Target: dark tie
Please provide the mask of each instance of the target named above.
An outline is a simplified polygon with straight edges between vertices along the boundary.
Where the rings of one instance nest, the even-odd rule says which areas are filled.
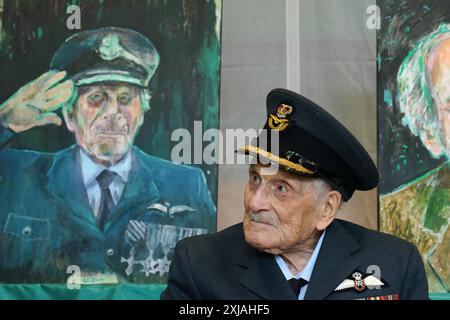
[[[114,207],[114,203],[109,187],[111,183],[117,175],[116,173],[107,170],[103,170],[96,178],[101,190],[101,195],[100,204],[97,217],[97,222],[100,229],[103,230],[108,217],[112,211]]]
[[[308,281],[304,279],[300,278],[300,279],[291,278],[293,279],[288,280],[289,283],[297,298],[299,294],[301,289],[301,288],[307,284],[308,284]]]

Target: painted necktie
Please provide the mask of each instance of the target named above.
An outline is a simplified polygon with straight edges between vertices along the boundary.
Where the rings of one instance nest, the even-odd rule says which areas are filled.
[[[103,231],[105,224],[115,205],[112,196],[109,186],[117,175],[116,173],[108,170],[103,170],[96,178],[101,190],[101,197],[100,204],[97,217],[97,221],[99,228]]]

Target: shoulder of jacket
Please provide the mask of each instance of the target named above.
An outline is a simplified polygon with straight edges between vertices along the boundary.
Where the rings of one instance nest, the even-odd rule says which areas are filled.
[[[209,254],[210,255],[218,254],[223,255],[229,253],[234,252],[245,243],[242,226],[242,222],[218,232],[186,238],[180,241],[185,245],[188,251],[198,253],[201,255]]]
[[[160,158],[146,153],[136,146],[132,148],[134,152],[144,164],[150,167],[154,167],[158,168],[166,173],[174,175],[183,174],[200,175],[202,171],[198,168],[188,165],[182,164],[178,164],[171,161]]]
[[[384,247],[386,251],[393,250],[395,251],[400,248],[405,249],[410,249],[413,244],[407,241],[396,236],[379,231],[367,228],[357,224],[347,221],[338,219],[338,221],[345,230],[352,235],[353,238],[363,247]]]

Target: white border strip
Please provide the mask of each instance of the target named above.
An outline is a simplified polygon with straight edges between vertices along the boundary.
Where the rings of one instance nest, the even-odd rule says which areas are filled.
[[[286,63],[287,85],[287,89],[298,92],[300,92],[301,83],[300,72],[300,0],[286,0],[286,51],[287,58]]]

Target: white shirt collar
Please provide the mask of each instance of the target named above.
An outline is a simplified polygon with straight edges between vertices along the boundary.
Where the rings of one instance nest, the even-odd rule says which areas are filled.
[[[316,262],[319,253],[326,231],[324,230],[318,241],[314,250],[308,262],[302,271],[293,276],[288,267],[286,263],[280,255],[275,256],[276,261],[286,279],[289,280],[293,278],[297,279],[301,278],[309,282]]]
[[[110,167],[106,167],[105,165],[99,164],[93,161],[89,156],[86,151],[80,148],[80,155],[81,169],[83,181],[86,188],[96,182],[96,178],[103,170],[107,169],[116,173],[117,173],[124,183],[127,183],[132,166],[132,158],[131,151],[128,152],[124,158],[114,165]]]

